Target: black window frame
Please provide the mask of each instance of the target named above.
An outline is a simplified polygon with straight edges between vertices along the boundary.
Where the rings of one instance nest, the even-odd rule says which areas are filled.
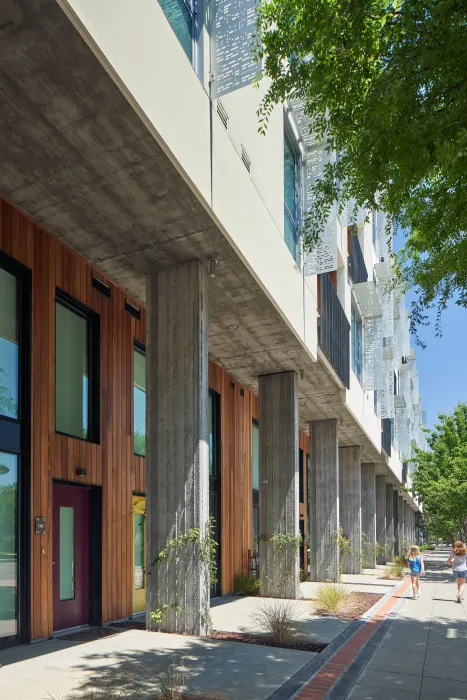
[[[17,528],[18,555],[16,608],[17,618],[17,634],[0,638],[0,650],[14,645],[28,643],[31,638],[31,571],[30,562],[31,540],[31,386],[32,354],[31,350],[32,334],[32,274],[31,270],[0,249],[0,267],[17,278],[19,282],[19,294],[17,299],[19,324],[18,395],[19,403],[18,418],[7,416],[0,416],[0,452],[16,455],[18,461]]]
[[[304,456],[305,454],[303,449],[299,447],[298,455],[298,459],[299,465],[298,463],[299,481],[299,503],[304,505],[305,501],[304,476],[305,471],[304,466]]]
[[[260,535],[259,530],[259,489],[252,488],[252,530],[253,550],[257,552],[259,558],[259,540]],[[255,517],[258,524],[258,546],[255,548],[254,535],[254,529]],[[253,435],[253,425],[259,429],[259,421],[253,417],[252,421],[251,430]],[[251,473],[253,476],[253,455],[252,453],[251,464]]]
[[[132,431],[133,453],[135,456],[145,458],[146,456],[147,436],[145,431],[145,454],[143,455],[135,451],[135,446],[134,433],[135,431],[134,418],[134,354],[135,350],[144,356],[147,362],[146,345],[137,339],[133,337],[133,355],[132,359],[133,363],[133,384],[132,407]],[[146,398],[146,412],[147,410],[147,396]]]
[[[72,312],[85,319],[88,323],[88,336],[87,343],[89,378],[88,384],[89,388],[88,395],[88,421],[89,429],[87,438],[74,435],[57,430],[56,424],[57,410],[57,394],[55,385],[55,432],[62,435],[89,443],[100,444],[101,432],[101,403],[100,380],[101,375],[100,328],[100,314],[61,289],[57,287],[55,295],[55,305],[60,304]],[[55,383],[56,381],[56,355],[55,357]]]

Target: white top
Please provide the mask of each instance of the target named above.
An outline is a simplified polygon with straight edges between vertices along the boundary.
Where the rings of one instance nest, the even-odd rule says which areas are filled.
[[[467,555],[465,555],[457,556],[453,551],[451,555],[453,557],[452,566],[453,571],[466,571],[467,569]]]

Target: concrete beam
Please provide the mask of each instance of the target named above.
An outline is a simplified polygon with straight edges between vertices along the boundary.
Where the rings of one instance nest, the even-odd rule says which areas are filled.
[[[298,379],[295,371],[259,377],[259,468],[260,484],[259,501],[260,533],[259,552],[261,571],[261,595],[266,597],[299,598],[299,550],[298,546],[299,524],[298,479],[299,425],[298,400]]]
[[[209,513],[208,359],[207,274],[202,264],[195,260],[148,277],[147,294],[147,446],[146,465],[147,487],[147,561],[149,573],[147,591],[147,624],[149,629],[155,629],[150,612],[165,609],[159,628],[165,631],[199,635],[206,635],[209,609],[209,578],[208,565],[202,550]],[[172,540],[178,540],[178,546],[170,546],[167,555],[161,563],[154,562]],[[184,536],[197,530],[200,538],[184,542]]]
[[[310,422],[310,500],[309,504],[311,529],[310,546],[310,579],[316,581],[337,581],[339,577],[339,550],[337,538],[339,523],[339,467],[338,444],[338,423],[337,419]]]
[[[362,540],[363,562],[364,568],[376,568],[376,495],[375,468],[373,464],[362,464],[361,470],[362,474],[361,479],[362,501]]]
[[[350,552],[345,555],[341,564],[342,573],[355,574],[361,573],[362,567],[361,535],[361,446],[339,448],[339,508],[340,524],[344,536],[348,539]]]
[[[384,476],[378,475],[375,477],[376,499],[376,540],[378,548],[377,564],[385,564],[387,560],[386,557],[386,480]]]
[[[394,509],[393,488],[392,484],[386,484],[386,546],[385,544],[387,561],[393,561],[394,557],[394,517]]]

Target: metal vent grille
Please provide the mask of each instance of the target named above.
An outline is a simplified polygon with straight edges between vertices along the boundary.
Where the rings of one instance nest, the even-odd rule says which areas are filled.
[[[112,297],[111,296],[111,290],[112,292],[111,286],[95,275],[93,273],[91,276],[91,285],[101,293],[108,298]]]
[[[251,170],[252,164],[251,166],[251,161],[245,149],[242,144],[241,151],[241,156],[243,163],[248,171],[251,175]]]
[[[132,316],[136,319],[139,320],[141,319],[141,310],[133,304],[127,300],[125,300],[124,305],[124,309]]]
[[[225,129],[228,130],[229,117],[224,107],[220,101],[218,99],[217,106],[217,113]]]

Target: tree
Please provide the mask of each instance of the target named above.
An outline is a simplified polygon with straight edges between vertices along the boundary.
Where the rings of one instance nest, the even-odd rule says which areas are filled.
[[[467,0],[265,0],[258,9],[258,53],[263,62],[263,75],[271,81],[259,111],[260,131],[265,131],[272,107],[292,96],[304,102],[312,133],[341,156],[336,164],[327,166],[324,176],[315,187],[315,204],[306,218],[304,229],[305,248],[310,249],[316,242],[331,204],[337,200],[342,204],[354,197],[358,205],[386,210],[391,224],[406,232],[406,242],[397,259],[401,273],[418,294],[414,320],[424,320],[424,310],[437,302],[439,313],[451,296],[459,305],[467,306],[467,105]]]
[[[416,448],[413,462],[415,466],[413,477],[413,490],[422,499],[425,524],[430,533],[436,536],[452,539],[460,536],[463,540],[467,540],[467,403],[459,403],[454,408],[452,413],[439,415],[439,423],[428,433],[428,443],[430,450],[426,451]]]

